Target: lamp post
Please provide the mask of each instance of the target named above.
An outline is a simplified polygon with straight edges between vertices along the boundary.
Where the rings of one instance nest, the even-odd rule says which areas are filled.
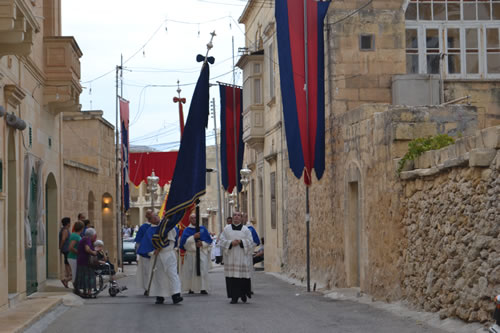
[[[148,176],[147,179],[148,183],[147,188],[150,193],[151,197],[151,208],[153,212],[154,210],[154,194],[157,190],[158,189],[159,177],[156,176],[153,169],[151,176]]]
[[[240,181],[244,189],[246,189],[246,187],[250,181],[250,179],[249,177],[252,172],[252,170],[251,170],[246,167],[240,170],[241,179]],[[245,207],[246,211],[248,211],[248,207]],[[248,204],[248,200],[244,201]]]

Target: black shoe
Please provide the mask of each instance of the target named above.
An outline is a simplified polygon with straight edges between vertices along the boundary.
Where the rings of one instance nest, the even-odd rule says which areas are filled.
[[[201,290],[200,294],[207,295],[208,295],[208,292],[205,290]]]
[[[254,295],[254,292],[252,291],[249,293],[252,295]]]
[[[188,294],[193,294],[195,293],[191,290],[189,290]]]
[[[238,302],[238,298],[232,298],[231,302],[229,303],[232,304],[237,304]]]
[[[246,297],[245,295],[241,297],[242,302],[245,303],[247,302],[247,295]]]
[[[163,304],[164,302],[164,297],[156,297],[155,305],[156,304]]]
[[[149,296],[147,289],[144,293],[144,296]]]
[[[183,301],[183,299],[180,295],[180,293],[179,293],[172,295],[172,300],[174,304],[178,304],[179,302]]]

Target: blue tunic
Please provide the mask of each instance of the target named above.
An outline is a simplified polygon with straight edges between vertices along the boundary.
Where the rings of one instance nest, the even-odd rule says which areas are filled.
[[[151,224],[147,223],[145,223],[141,225],[137,233],[134,241],[137,243],[141,243],[142,238],[143,238],[147,231],[151,226]]]
[[[257,246],[260,245],[260,240],[258,235],[254,227],[250,225],[246,225],[249,230],[251,231],[252,237],[254,242]]]
[[[137,250],[137,254],[141,256],[146,258],[150,258],[149,253],[154,251],[155,249],[153,246],[152,242],[152,238],[154,234],[155,234],[158,227],[156,226],[151,226],[147,228],[147,229],[141,240],[139,247]]]
[[[196,228],[191,227],[187,227],[189,228],[184,229],[181,239],[180,245],[180,249],[185,250],[184,246],[188,238],[196,233]],[[210,244],[212,243],[212,238],[209,233],[207,229],[203,226],[200,226],[200,240]]]

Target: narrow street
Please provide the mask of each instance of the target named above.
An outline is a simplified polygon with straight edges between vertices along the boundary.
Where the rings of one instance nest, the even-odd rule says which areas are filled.
[[[262,272],[256,272],[253,282],[255,296],[246,304],[231,305],[225,295],[225,286],[222,268],[216,268],[211,271],[212,292],[207,296],[201,295],[184,295],[184,301],[179,305],[173,305],[169,299],[162,305],[154,305],[154,298],[143,297],[135,287],[135,265],[127,265],[124,272],[130,276],[119,280],[119,284],[128,286],[129,290],[113,298],[105,290],[97,299],[85,300],[84,306],[70,308],[45,328],[44,332],[57,333],[86,331],[111,333],[116,332],[271,332],[319,332],[392,333],[429,332],[438,333],[443,331],[431,328],[414,320],[395,316],[388,312],[371,307],[367,305],[349,301],[337,301],[324,297],[319,293],[307,294],[303,288],[291,285]]]

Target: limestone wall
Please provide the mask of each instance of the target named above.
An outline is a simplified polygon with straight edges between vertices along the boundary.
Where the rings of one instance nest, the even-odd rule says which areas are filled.
[[[456,81],[450,80],[445,82],[445,98],[447,101],[466,96],[470,96],[469,100],[470,104],[477,107],[478,111],[478,124],[481,129],[500,125],[500,82],[488,80],[489,81],[480,81],[472,80]]]
[[[402,221],[407,241],[407,248],[403,250],[404,270],[403,288],[405,297],[412,303],[427,311],[439,311],[442,318],[456,316],[466,321],[485,321],[490,319],[493,308],[492,297],[500,293],[500,184],[499,176],[500,164],[500,126],[484,129],[475,136],[458,140],[455,145],[429,153],[419,159],[415,165],[427,167],[402,173],[404,193],[402,201],[405,213]]]
[[[403,274],[403,250],[407,248],[406,230],[401,222],[405,213],[403,198],[404,189],[396,174],[397,163],[393,159],[404,156],[408,142],[424,133],[431,135],[442,133],[454,134],[463,133],[474,133],[477,124],[475,108],[461,106],[435,107],[409,107],[378,104],[367,104],[331,121],[327,129],[326,170],[322,180],[314,182],[311,188],[311,272],[312,282],[325,287],[358,287],[378,298],[389,300],[401,299],[405,294],[402,288]],[[299,279],[306,279],[305,232],[305,188],[302,181],[296,180],[290,172],[288,178],[288,219],[286,239],[287,249],[286,272]]]

